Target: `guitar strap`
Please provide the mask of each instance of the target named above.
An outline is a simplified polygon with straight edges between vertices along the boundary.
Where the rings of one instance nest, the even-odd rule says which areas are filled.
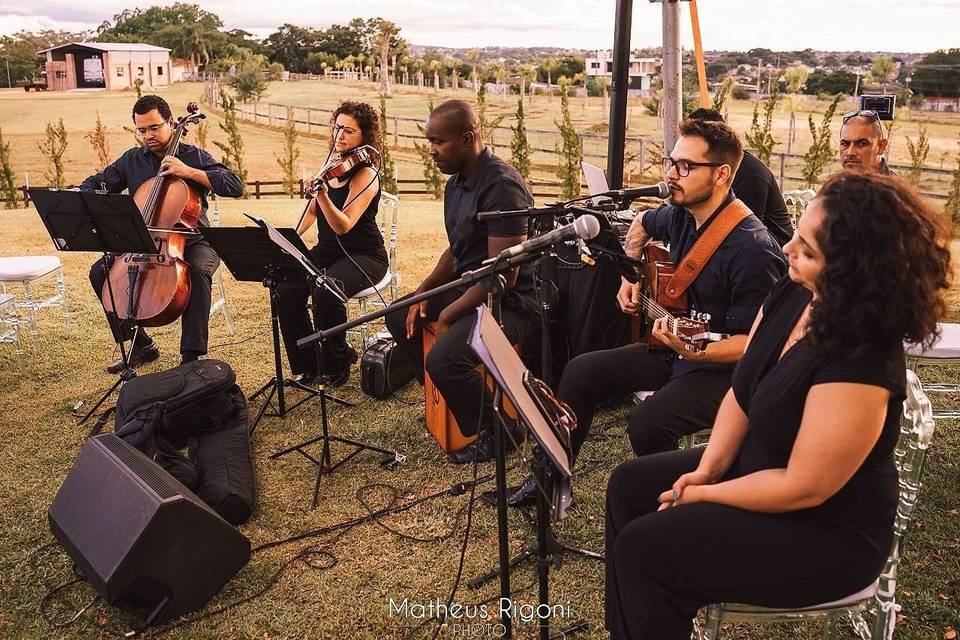
[[[734,199],[720,211],[694,245],[681,261],[666,286],[665,293],[667,297],[673,300],[679,300],[696,278],[723,241],[736,226],[745,218],[752,214],[751,210],[739,199]]]

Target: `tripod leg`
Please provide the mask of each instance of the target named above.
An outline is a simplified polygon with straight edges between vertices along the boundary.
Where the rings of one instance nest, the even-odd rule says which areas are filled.
[[[258,394],[264,391],[268,386],[271,390],[267,394],[250,428],[250,435],[252,436],[254,431],[262,418],[263,418],[267,408],[269,407],[273,397],[277,390],[279,385],[276,382],[275,378],[257,392]]]
[[[82,424],[92,416],[97,410],[113,393],[124,381],[124,377],[120,376],[114,383],[101,397],[93,407],[79,420],[78,424]]]

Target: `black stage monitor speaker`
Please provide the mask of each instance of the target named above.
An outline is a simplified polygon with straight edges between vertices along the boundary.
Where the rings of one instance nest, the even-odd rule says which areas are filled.
[[[109,604],[128,610],[150,624],[155,624],[200,608],[249,561],[250,542],[189,490],[143,454],[112,434],[102,434],[88,440],[48,511],[49,524],[54,535],[77,565],[79,570]]]

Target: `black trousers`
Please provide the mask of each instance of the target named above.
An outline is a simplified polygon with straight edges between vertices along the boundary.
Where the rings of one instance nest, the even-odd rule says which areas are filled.
[[[731,372],[696,371],[671,379],[671,365],[662,358],[649,352],[638,343],[627,346],[583,354],[570,361],[564,370],[558,389],[558,398],[569,404],[577,416],[577,428],[571,433],[574,456],[578,453],[588,435],[595,411],[599,405],[635,391],[657,391],[634,408],[628,423],[628,435],[634,451],[638,456],[675,449],[681,436],[712,427],[719,406],[730,385]]]
[[[475,369],[480,362],[467,343],[476,318],[474,313],[467,314],[454,322],[445,334],[441,335],[428,354],[424,364],[422,326],[418,321],[414,337],[407,339],[405,325],[408,307],[389,313],[385,318],[387,327],[397,344],[399,355],[413,362],[419,381],[423,382],[425,365],[434,383],[447,403],[464,435],[472,435],[493,426],[492,394],[486,392],[482,377]],[[501,307],[501,324],[505,334],[512,344],[520,343],[537,334],[540,319],[519,297],[506,292]],[[464,288],[449,291],[428,301],[426,321],[435,321],[443,309],[463,294]]]
[[[207,353],[211,300],[212,277],[220,263],[219,256],[205,240],[188,243],[185,249],[184,258],[189,266],[191,289],[190,298],[181,317],[181,334],[180,353],[202,355]],[[89,277],[93,289],[99,298],[103,289],[106,278],[103,265],[105,259],[101,258],[91,266]],[[132,332],[129,328],[121,326],[114,314],[105,312],[114,340],[118,342],[132,338]],[[142,345],[148,344],[150,340],[145,331],[141,327],[136,341]],[[108,269],[113,260],[111,255],[108,259]]]
[[[657,499],[679,476],[696,468],[704,448],[653,454],[623,463],[612,473],[607,490],[606,527],[606,627],[613,640],[688,640],[698,608],[714,602],[735,602],[771,607],[793,607],[808,606],[843,598],[868,586],[878,576],[892,544],[892,529],[888,523],[875,523],[880,537],[889,543],[875,548],[856,529],[825,520],[810,509],[771,515],[708,503],[682,505],[657,512]]]
[[[311,323],[307,302],[311,292],[306,281],[280,283],[277,288],[279,321],[290,368],[295,375],[315,371],[317,367],[317,355],[315,349],[298,349],[296,341],[318,329],[330,328],[347,321],[346,306],[324,287],[318,288],[314,293],[313,300],[316,326]],[[319,267],[325,269],[326,275],[339,284],[341,290],[349,297],[379,282],[388,270],[388,258],[384,249],[374,253],[352,255],[353,260],[342,255],[333,259],[318,247],[314,247],[310,252],[313,262]],[[344,367],[350,351],[344,333],[324,340],[324,367],[327,373],[337,373]]]

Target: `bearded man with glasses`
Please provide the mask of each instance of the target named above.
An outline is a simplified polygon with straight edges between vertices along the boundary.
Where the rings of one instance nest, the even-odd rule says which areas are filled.
[[[875,171],[887,174],[894,174],[889,168],[883,155],[887,148],[888,141],[883,134],[883,129],[878,112],[871,110],[855,110],[844,114],[840,133],[839,150],[839,159],[843,168],[864,171]]]
[[[764,299],[786,270],[785,257],[765,226],[734,195],[730,186],[744,153],[736,134],[724,123],[685,119],[680,125],[679,138],[671,154],[663,162],[671,203],[637,215],[628,232],[625,249],[629,255],[639,259],[650,240],[668,242],[672,261],[678,265],[699,240],[730,206],[735,209],[739,220],[704,264],[686,292],[692,310],[710,315],[710,331],[731,336],[710,344],[704,352],[687,351],[687,344],[670,332],[663,317],[654,323],[652,335],[671,348],[666,351],[648,351],[647,345],[636,344],[583,354],[570,361],[563,371],[557,397],[569,405],[577,416],[577,428],[570,433],[575,456],[585,441],[597,407],[636,391],[656,391],[632,410],[627,430],[634,452],[639,456],[675,449],[681,436],[709,428],[730,383],[732,369],[744,350],[747,334]],[[644,313],[638,284],[624,278],[617,299],[623,312],[634,315]],[[532,503],[536,488],[531,477],[522,486],[511,491],[507,501],[514,506]]]
[[[116,160],[81,183],[80,190],[119,193],[127,190],[132,196],[144,182],[157,175],[174,176],[184,179],[200,194],[201,206],[200,225],[207,226],[207,196],[211,191],[219,196],[242,197],[244,187],[239,177],[225,166],[217,161],[205,150],[181,141],[176,156],[165,156],[174,134],[173,116],[169,104],[157,95],[143,95],[134,105],[132,115],[136,135],[143,145],[129,149]],[[201,236],[190,236],[187,241],[184,258],[189,265],[191,286],[190,298],[182,316],[180,352],[182,362],[192,361],[207,353],[209,315],[211,303],[212,276],[221,262],[213,249]],[[133,367],[159,359],[159,348],[141,327],[135,335],[119,322],[115,314],[105,311],[115,342],[134,338],[129,364]],[[99,299],[106,279],[104,258],[91,265],[89,278]],[[105,367],[109,373],[119,373],[125,365],[121,359]],[[114,256],[109,256],[106,268],[111,264]]]

